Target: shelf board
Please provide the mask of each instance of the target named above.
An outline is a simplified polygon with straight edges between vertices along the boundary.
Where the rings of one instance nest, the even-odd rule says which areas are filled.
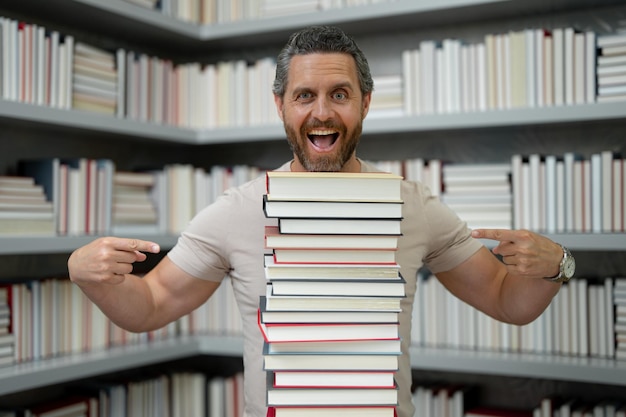
[[[141,122],[92,112],[76,110],[67,110],[12,101],[0,100],[0,119],[6,123],[21,124],[27,124],[31,128],[35,125],[47,128],[53,128],[70,131],[81,131],[105,133],[112,135],[121,135],[139,139],[147,139],[153,141],[162,141],[192,144],[197,143],[197,131],[190,129],[185,129],[171,126],[145,122]]]
[[[0,396],[36,388],[93,377],[99,375],[200,355],[210,355],[240,357],[243,353],[243,341],[241,337],[231,336],[209,336],[204,335],[177,338],[114,348],[104,351],[77,354],[31,362],[0,368]],[[588,383],[626,386],[626,361],[617,361],[608,359],[571,357],[533,354],[524,354],[417,347],[413,346],[410,350],[412,369],[448,372],[464,372],[478,374],[513,376],[543,379],[575,381]]]
[[[36,0],[3,0],[3,8],[9,11],[17,11],[32,16],[39,16],[47,20],[114,37],[121,33],[138,43],[156,48],[177,48],[183,51],[219,50],[273,44],[282,45],[293,31],[305,26],[319,24],[339,25],[353,35],[376,32],[382,33],[406,29],[424,28],[438,25],[459,24],[465,22],[558,12],[564,10],[621,5],[621,0],[564,0],[547,2],[543,0],[440,0],[436,2],[428,2],[409,0],[399,0],[368,5],[342,8],[279,17],[237,21],[228,23],[201,25],[187,22],[164,15],[158,11],[144,8],[122,0],[48,0],[44,2]],[[80,22],[76,22],[76,16],[81,16]]]
[[[177,338],[153,342],[112,348],[107,350],[69,355],[50,359],[34,361],[4,368],[0,368],[0,396],[36,388],[72,381],[163,362],[191,357],[200,354],[211,354],[227,356],[241,356],[243,352],[241,338],[229,337],[194,336]],[[207,349],[209,345],[214,349]]]
[[[91,235],[89,236],[0,236],[0,255],[13,255],[17,254],[24,255],[68,253],[96,239],[99,236]],[[589,251],[626,251],[626,234],[620,233],[571,233],[573,234],[564,233],[560,234],[543,234],[548,238],[560,243],[572,250]],[[162,250],[169,250],[176,244],[178,237],[174,235],[138,235],[129,237],[156,242],[160,245]],[[483,243],[488,247],[493,247],[497,244],[493,240],[482,239]]]
[[[0,119],[7,123],[20,124],[38,124],[45,127],[52,127],[63,130],[79,130],[112,135],[123,135],[127,137],[152,141],[163,141],[173,143],[205,145],[284,140],[285,136],[283,126],[278,124],[254,126],[195,130],[132,120],[76,110],[65,110],[10,101],[0,100]],[[617,120],[626,118],[626,106],[624,102],[551,107],[502,110],[478,112],[396,117],[392,118],[372,118],[364,120],[363,135],[401,134],[466,129],[487,129],[507,127],[537,125],[549,125],[599,122]]]
[[[534,354],[524,354],[482,351],[460,350],[441,348],[426,348],[412,346],[410,352],[412,369],[428,370],[524,377],[543,379],[572,381],[587,383],[626,386],[626,361],[618,361],[610,359]]]
[[[85,245],[99,237],[94,235],[87,236],[4,236],[0,237],[0,255],[29,255],[42,254],[69,253],[80,247]],[[134,236],[133,234],[132,238],[151,241],[159,244],[162,250],[169,250],[175,245],[178,237],[173,235],[140,235]]]

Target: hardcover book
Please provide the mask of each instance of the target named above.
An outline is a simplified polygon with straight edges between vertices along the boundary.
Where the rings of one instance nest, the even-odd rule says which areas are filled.
[[[401,193],[401,176],[388,173],[353,173],[331,172],[302,172],[280,171],[267,171],[266,176],[267,200],[282,200],[291,201],[295,200],[314,201],[343,201],[402,202]]]

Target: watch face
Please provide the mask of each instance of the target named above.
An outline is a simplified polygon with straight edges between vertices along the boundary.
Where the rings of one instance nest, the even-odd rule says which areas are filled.
[[[569,257],[564,260],[563,270],[563,274],[568,278],[570,278],[574,275],[575,269],[575,261],[573,257]]]

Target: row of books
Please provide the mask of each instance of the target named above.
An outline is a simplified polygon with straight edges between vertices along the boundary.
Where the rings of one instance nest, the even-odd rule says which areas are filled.
[[[154,9],[166,15],[185,21],[201,24],[220,24],[239,21],[288,16],[296,14],[309,13],[340,8],[378,3],[392,0],[311,0],[295,2],[280,0],[165,0],[158,1],[153,0],[125,0],[131,3],[150,9]]]
[[[553,233],[573,232],[578,233],[600,233],[623,232],[625,227],[626,191],[626,165],[624,159],[607,150],[591,154],[589,158],[582,157],[573,152],[568,152],[560,156],[532,154],[527,156],[521,155],[514,155],[511,160],[511,177],[513,197],[513,218],[512,227],[518,229],[522,228]]]
[[[600,401],[584,401],[578,398],[566,397],[557,395],[542,397],[536,406],[528,409],[517,409],[480,405],[478,399],[477,387],[463,384],[433,383],[429,384],[419,384],[414,388],[413,399],[416,409],[414,417],[428,416],[449,417],[556,417],[571,416],[590,417],[601,416],[626,417],[626,404],[623,398],[607,398]]]
[[[120,49],[110,51],[75,40],[71,35],[64,35],[37,25],[0,17],[2,63],[0,73],[3,99],[56,107],[93,111],[130,119],[189,128],[199,129],[281,123],[274,106],[271,90],[275,71],[274,57],[263,58],[250,63],[244,60],[222,61],[212,64],[190,63],[175,65],[171,60],[136,51]],[[625,57],[617,52],[626,45],[626,37],[622,35],[596,37],[594,32],[579,32],[570,27],[551,30],[531,29],[519,32],[486,35],[484,43],[466,44],[456,39],[420,41],[419,48],[402,53],[403,69],[401,75],[374,76],[377,86],[372,99],[372,117],[389,117],[406,115],[480,111],[521,107],[582,104],[624,98]]]
[[[264,369],[267,373],[267,405],[271,415],[282,417],[316,412],[331,416],[360,415],[393,417],[398,400],[398,387],[395,377],[401,352],[399,326],[400,300],[405,297],[405,284],[395,260],[402,202],[400,190],[401,176],[384,173],[302,173],[267,171],[264,207],[266,217],[277,220],[277,225],[266,227],[265,242],[268,253],[265,257],[267,293],[259,299],[259,325],[264,337]],[[379,236],[391,239],[391,244],[384,248],[377,245]]]
[[[11,332],[6,344],[8,356],[6,361],[0,361],[4,365],[84,352],[99,351],[116,346],[144,343],[150,341],[193,334],[240,335],[242,331],[241,319],[234,298],[228,277],[225,283],[219,287],[215,296],[191,313],[158,330],[142,333],[127,332],[114,324],[74,285],[67,279],[50,279],[4,285],[1,290],[8,293],[11,301],[9,307]]]
[[[601,282],[579,278],[565,285],[543,315],[534,322],[525,326],[508,325],[494,320],[462,303],[444,290],[436,279],[422,276],[418,281],[419,292],[415,302],[412,341],[415,346],[443,346],[452,348],[542,353],[626,359],[626,279],[619,277],[605,279]],[[191,334],[241,335],[242,324],[229,282],[219,286],[218,294],[189,315],[157,331],[138,334],[123,331],[104,317],[65,279],[48,279],[4,286],[1,293],[11,292],[11,304],[0,308],[2,322],[1,345],[7,354],[3,365],[148,341]],[[374,312],[355,314],[348,312],[330,314],[325,312],[294,311],[306,302],[325,301],[312,296],[305,298],[286,288],[287,295],[266,298],[273,309],[290,311],[261,311],[263,320],[269,323],[290,322],[343,321],[377,323],[397,321],[397,312]],[[268,259],[267,268],[268,279],[276,283],[287,282],[309,276],[319,268],[319,274],[339,273],[341,268],[324,268],[281,264],[275,267]],[[347,274],[373,274],[371,265],[365,268],[354,265],[335,277],[339,279]],[[319,291],[321,287],[328,296],[346,291],[345,285],[339,287],[314,285],[310,288]],[[400,347],[396,341],[369,345],[394,352]],[[388,278],[398,271],[389,267],[379,269],[380,276]],[[335,300],[353,308],[366,300]],[[272,348],[297,349],[298,345],[281,344]],[[434,313],[447,319],[435,322],[429,320]],[[388,300],[387,308],[397,307],[396,301]],[[364,290],[360,296],[371,296],[373,292]]]
[[[0,407],[0,415],[8,417],[135,417],[168,416],[219,417],[243,417],[243,373],[236,373],[231,376],[213,376],[198,372],[175,372],[126,382],[92,381],[81,385],[77,394],[43,402],[37,401],[23,407],[5,409]]]
[[[111,160],[81,158],[47,158],[22,161],[20,165],[20,177],[0,177],[0,221],[3,225],[2,234],[67,234],[74,235],[112,233],[123,234],[151,234],[174,233],[181,231],[196,213],[211,203],[228,188],[239,185],[259,175],[262,171],[258,168],[239,165],[231,167],[215,166],[208,170],[187,164],[172,164],[147,172],[118,171]],[[449,164],[437,159],[426,160],[419,158],[397,161],[377,161],[372,163],[381,169],[404,176],[407,180],[421,181],[472,228],[488,227],[526,229],[550,233],[600,233],[623,232],[625,227],[626,172],[624,160],[610,150],[592,154],[587,160],[574,152],[557,155],[513,155],[510,163],[476,164]]]
[[[458,39],[445,39],[439,43],[431,40],[420,41],[419,48],[405,51],[402,56],[404,86],[405,110],[406,114],[427,114],[483,111],[487,110],[595,103],[597,96],[596,72],[598,63],[603,62],[604,56],[597,56],[596,49],[609,37],[600,37],[597,41],[595,32],[588,31],[582,32],[570,27],[547,30],[540,28],[485,35],[483,43],[466,43]]]
[[[623,358],[625,351],[623,342],[626,318],[624,295],[626,288],[626,278],[621,277],[598,280],[577,278],[564,285],[543,314],[530,324],[519,326],[499,322],[465,304],[445,290],[441,283],[434,277],[426,276],[418,279],[418,294],[415,301],[412,340],[413,345],[434,347],[556,354],[585,357]],[[439,317],[441,321],[433,322],[431,317]]]
[[[207,170],[187,164],[170,164],[159,170],[133,172],[117,170],[111,160],[82,158],[44,158],[20,161],[18,169],[22,176],[0,176],[0,222],[3,226],[1,234],[6,235],[26,234],[49,235],[90,235],[111,233],[125,235],[131,234],[154,235],[180,232],[197,212],[211,203],[228,188],[242,184],[257,176],[260,170],[252,167],[238,166],[229,167],[217,166]]]

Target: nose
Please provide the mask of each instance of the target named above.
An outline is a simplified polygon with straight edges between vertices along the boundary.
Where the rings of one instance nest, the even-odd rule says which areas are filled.
[[[319,95],[313,107],[312,116],[321,121],[327,120],[331,118],[333,113],[332,104],[327,96]]]

